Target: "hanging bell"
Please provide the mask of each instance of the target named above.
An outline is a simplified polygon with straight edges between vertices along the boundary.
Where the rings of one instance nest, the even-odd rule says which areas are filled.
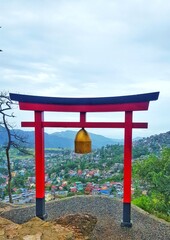
[[[89,135],[87,131],[83,128],[81,130],[80,129],[76,135],[75,140],[75,153],[83,154],[88,153],[92,152],[91,151],[91,140]]]

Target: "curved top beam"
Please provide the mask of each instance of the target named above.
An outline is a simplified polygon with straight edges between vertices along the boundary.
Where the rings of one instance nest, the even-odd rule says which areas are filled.
[[[147,102],[157,100],[159,96],[159,92],[154,92],[150,93],[141,94],[133,95],[122,96],[112,97],[108,97],[88,98],[72,98],[48,97],[40,96],[26,95],[20,94],[10,93],[10,98],[15,101],[29,103],[51,104],[64,105],[91,105],[110,104],[117,104],[128,103]]]

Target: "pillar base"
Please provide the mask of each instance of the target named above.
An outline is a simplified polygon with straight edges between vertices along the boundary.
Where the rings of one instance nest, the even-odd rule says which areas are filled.
[[[128,222],[125,222],[121,221],[121,227],[126,227],[131,228],[132,226],[132,221]]]
[[[131,214],[131,203],[123,203],[123,219],[121,223],[121,227],[130,227],[128,228],[132,227]]]
[[[47,219],[47,215],[48,216],[46,212],[45,214],[45,197],[43,198],[36,198],[36,216],[41,219],[43,220]]]

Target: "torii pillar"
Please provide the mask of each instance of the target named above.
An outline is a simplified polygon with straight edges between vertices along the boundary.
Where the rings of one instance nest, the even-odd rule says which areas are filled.
[[[34,122],[22,122],[22,127],[35,127],[35,153],[36,197],[36,216],[42,219],[46,219],[45,204],[45,170],[44,147],[44,127],[54,127],[77,128],[124,128],[124,184],[123,207],[123,218],[121,224],[122,227],[132,227],[131,216],[131,199],[132,167],[132,128],[148,128],[148,123],[137,123],[133,122],[133,111],[143,111],[148,110],[150,101],[157,100],[159,96],[159,92],[152,92],[152,93],[115,97],[87,98],[65,98],[47,97],[26,95],[10,93],[11,100],[18,101],[21,110],[34,111],[35,117]],[[86,112],[125,112],[125,118],[124,122],[86,122]],[[80,122],[50,122],[44,121],[43,115],[44,111],[61,112],[80,112]]]

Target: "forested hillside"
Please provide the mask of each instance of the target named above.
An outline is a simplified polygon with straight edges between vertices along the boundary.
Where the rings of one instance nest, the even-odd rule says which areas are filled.
[[[141,158],[145,155],[155,154],[159,156],[163,148],[167,147],[170,148],[170,131],[167,131],[169,132],[159,134],[157,135],[153,135],[149,137],[140,139],[136,141],[133,142],[133,158],[135,159],[141,157]]]

